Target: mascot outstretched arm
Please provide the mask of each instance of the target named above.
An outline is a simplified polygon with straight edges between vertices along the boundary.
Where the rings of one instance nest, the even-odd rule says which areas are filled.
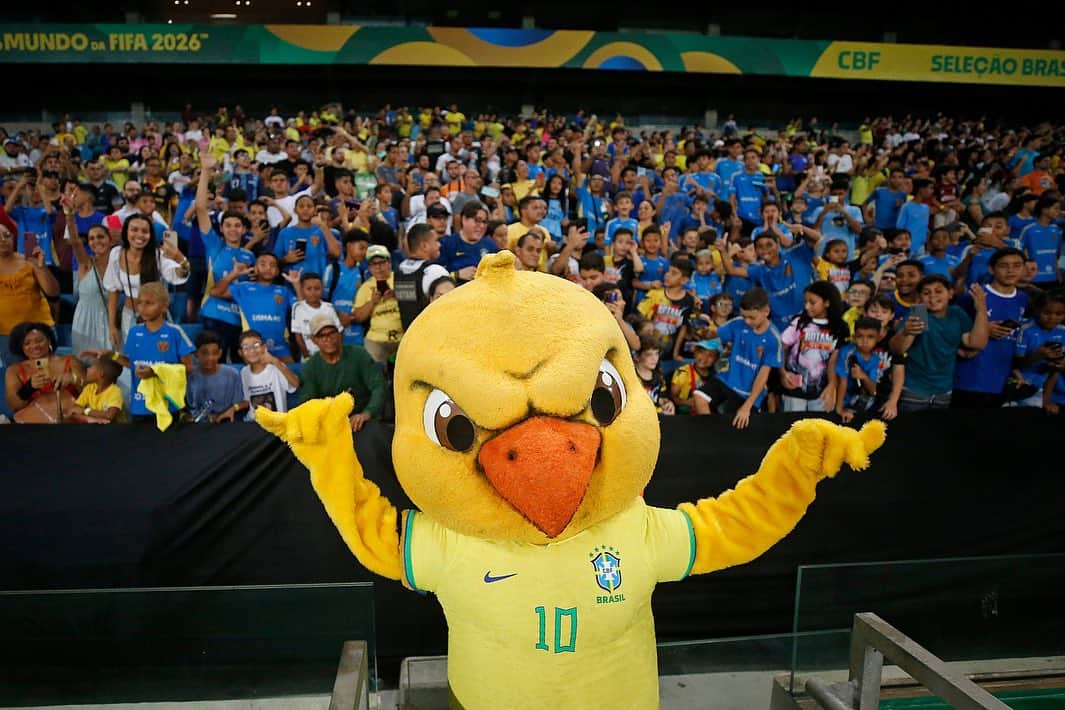
[[[650,601],[654,585],[751,561],[791,531],[814,498],[817,483],[843,467],[864,468],[886,434],[877,421],[857,431],[819,420],[799,421],[770,448],[758,471],[723,494],[670,510],[646,506],[640,494],[651,477],[659,446],[658,416],[640,384],[617,322],[590,293],[556,277],[514,270],[514,255],[505,252],[482,259],[476,279],[430,305],[403,336],[395,375],[396,423],[392,454],[398,479],[418,509],[399,514],[364,475],[353,451],[348,418],[353,403],[348,395],[309,402],[284,415],[258,410],[260,424],[286,441],[310,473],[313,486],[347,545],[366,568],[414,589],[436,594],[449,624],[449,680],[454,708],[651,708],[659,706],[656,649]]]

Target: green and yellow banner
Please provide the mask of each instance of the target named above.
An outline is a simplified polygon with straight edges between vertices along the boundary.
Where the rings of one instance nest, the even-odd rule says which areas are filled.
[[[94,62],[104,63],[325,64],[557,68],[735,74],[1065,87],[1065,52],[1059,51],[708,36],[692,33],[627,32],[623,33],[563,30],[420,27],[365,27],[357,25],[88,25],[30,24],[0,26],[0,62],[47,63]]]

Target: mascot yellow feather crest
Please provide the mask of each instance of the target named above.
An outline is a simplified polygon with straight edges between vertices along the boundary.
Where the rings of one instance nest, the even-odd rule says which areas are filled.
[[[310,472],[312,484],[341,535],[362,565],[413,589],[437,594],[449,624],[449,681],[456,708],[650,708],[658,706],[656,651],[650,600],[654,585],[751,561],[792,530],[813,499],[817,482],[847,465],[860,470],[885,439],[884,425],[874,421],[858,431],[815,419],[799,421],[770,448],[758,471],[721,495],[668,510],[646,506],[640,496],[653,471],[660,443],[657,416],[636,375],[630,352],[616,321],[588,291],[552,275],[514,270],[514,255],[506,251],[481,259],[476,279],[432,303],[414,322],[401,341],[395,372],[396,423],[392,452],[397,477],[418,510],[399,513],[361,473],[347,419],[353,404],[349,395],[309,402],[286,414],[257,411],[259,423],[285,440]]]

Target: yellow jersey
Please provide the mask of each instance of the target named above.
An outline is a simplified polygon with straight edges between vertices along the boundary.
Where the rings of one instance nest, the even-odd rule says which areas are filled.
[[[373,309],[370,321],[364,338],[371,341],[387,343],[392,342],[399,342],[403,333],[403,327],[398,302],[393,296],[379,301]],[[377,287],[376,280],[370,278],[360,286],[356,293],[354,308],[359,308],[371,301],[373,292]],[[388,278],[389,289],[394,289],[394,274],[390,274]]]
[[[609,519],[562,542],[543,545],[478,539],[452,531],[423,513],[407,511],[403,528],[404,586],[436,594],[449,624],[448,673],[452,693],[467,708],[658,708],[659,687],[651,595],[657,583],[684,579],[690,572],[695,556],[695,536],[689,517],[681,511],[649,507],[638,497],[628,508]],[[618,673],[611,658],[625,658],[626,673]]]
[[[82,408],[89,407],[95,411],[106,411],[111,408],[119,409],[119,414],[114,421],[124,421],[124,400],[121,390],[117,385],[113,384],[101,391],[97,391],[98,383],[88,383],[74,402]]]

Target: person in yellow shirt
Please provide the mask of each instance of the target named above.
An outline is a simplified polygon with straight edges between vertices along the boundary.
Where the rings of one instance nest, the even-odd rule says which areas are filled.
[[[399,305],[394,292],[394,277],[391,266],[391,257],[387,248],[381,245],[371,245],[367,251],[367,263],[369,267],[370,277],[360,287],[356,293],[352,315],[357,323],[368,324],[363,345],[375,362],[384,363],[397,351],[403,334],[403,328]]]
[[[123,155],[122,150],[118,145],[112,145],[109,149],[108,154],[100,160],[109,174],[111,180],[121,192],[129,178],[130,161]]]
[[[78,408],[68,415],[68,420],[79,423],[93,423],[104,424],[124,421],[124,397],[116,382],[122,371],[121,365],[111,358],[99,358],[90,365],[86,372],[86,385],[75,401]]]

